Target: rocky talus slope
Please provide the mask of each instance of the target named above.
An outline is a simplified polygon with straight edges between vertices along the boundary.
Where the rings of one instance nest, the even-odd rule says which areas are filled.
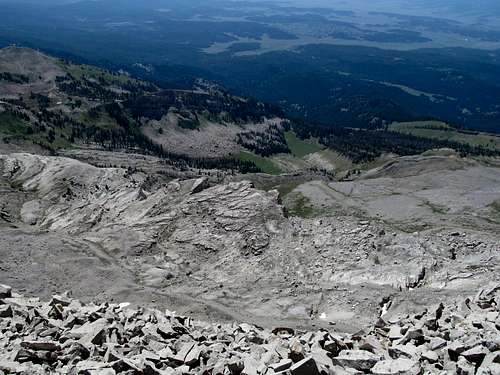
[[[221,324],[200,322],[167,310],[142,308],[133,309],[126,303],[85,304],[66,295],[54,296],[47,302],[13,293],[9,286],[0,285],[0,374],[148,374],[169,375],[194,374],[215,375],[244,374],[250,375],[265,374],[308,375],[331,374],[360,374],[367,373],[383,375],[402,374],[474,374],[491,375],[500,373],[500,319],[499,315],[500,285],[483,291],[452,306],[437,305],[414,315],[394,320],[378,319],[374,324],[353,334],[345,334],[323,329],[313,332],[301,332],[284,326],[266,330],[246,323]]]

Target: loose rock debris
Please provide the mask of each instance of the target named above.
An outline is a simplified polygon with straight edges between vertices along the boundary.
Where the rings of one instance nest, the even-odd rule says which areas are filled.
[[[345,334],[321,329],[316,332],[302,332],[282,326],[271,330],[244,323],[222,324],[199,322],[167,310],[133,308],[127,303],[85,304],[66,295],[56,295],[47,302],[13,293],[10,287],[0,284],[0,374],[88,374],[97,375],[130,374],[180,375],[185,374],[230,375],[284,374],[289,375],[350,374],[472,374],[491,375],[500,373],[500,318],[499,313],[500,285],[481,292],[452,306],[439,305],[415,315],[385,321],[382,316],[373,325],[353,334]]]

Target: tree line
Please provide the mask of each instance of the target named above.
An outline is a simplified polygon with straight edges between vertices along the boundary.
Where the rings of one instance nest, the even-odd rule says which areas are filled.
[[[403,156],[419,154],[432,149],[447,148],[455,150],[462,156],[500,156],[500,151],[478,145],[472,145],[467,143],[429,138],[391,131],[385,128],[373,129],[355,129],[343,127],[332,127],[328,125],[319,123],[310,123],[296,118],[292,123],[292,128],[300,138],[305,139],[312,137],[318,138],[321,143],[347,157],[356,163],[360,163],[372,161],[385,153],[392,153]]]

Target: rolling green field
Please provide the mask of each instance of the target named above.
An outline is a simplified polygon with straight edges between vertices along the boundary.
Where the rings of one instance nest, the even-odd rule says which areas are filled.
[[[301,158],[309,154],[317,152],[322,150],[325,148],[312,141],[307,141],[299,139],[294,132],[290,131],[285,133],[285,138],[288,146],[292,154],[296,157]]]
[[[465,143],[474,146],[480,146],[492,149],[500,150],[500,136],[484,133],[468,133],[459,131],[445,123],[436,121],[423,121],[421,122],[416,122],[394,123],[389,126],[389,130],[421,137]]]
[[[240,152],[238,155],[238,159],[245,161],[249,161],[254,162],[255,165],[261,169],[263,173],[274,175],[278,175],[282,173],[281,169],[268,158],[262,157],[249,152]]]

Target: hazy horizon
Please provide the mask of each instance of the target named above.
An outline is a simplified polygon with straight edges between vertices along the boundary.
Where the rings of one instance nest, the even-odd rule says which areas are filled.
[[[238,3],[247,4],[252,3],[259,4],[268,4],[273,3],[284,6],[289,5],[311,8],[312,7],[320,7],[344,9],[350,9],[360,11],[378,11],[408,14],[417,14],[434,15],[442,17],[447,17],[446,10],[453,15],[461,14],[468,15],[475,15],[482,14],[486,16],[500,16],[500,3],[495,0],[479,0],[472,2],[468,0],[349,0],[223,0],[219,1],[195,0],[184,0],[181,2],[177,0],[119,0],[123,5],[134,3],[146,6],[151,3],[157,5],[162,3],[170,5],[192,3],[196,3],[206,5],[229,3]],[[16,4],[29,3],[39,5],[56,5],[87,2],[116,2],[116,0],[45,0],[42,4],[37,0],[0,0],[0,3],[18,3]]]

